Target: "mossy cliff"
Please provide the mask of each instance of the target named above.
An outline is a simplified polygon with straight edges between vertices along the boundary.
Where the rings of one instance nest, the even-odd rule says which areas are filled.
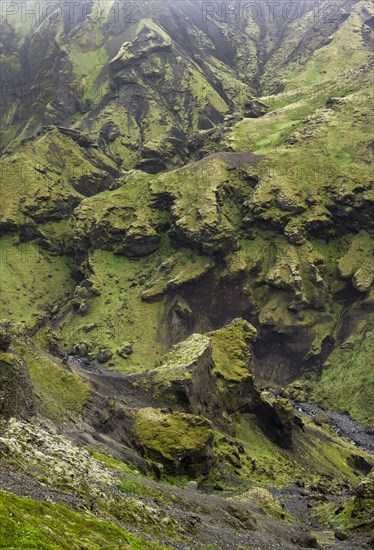
[[[3,197],[0,219],[0,338],[1,484],[10,513],[2,511],[1,543],[10,548],[276,548],[367,548],[372,491],[370,440],[374,414],[372,357],[374,296],[371,96],[373,11],[365,0],[292,4],[283,0],[270,6],[233,4],[232,12],[221,2],[133,2],[93,0],[85,8],[53,5],[41,0],[39,18],[27,13],[22,2],[9,3],[1,17],[0,70],[2,77],[0,163]],[[336,434],[333,411],[306,417],[289,400],[313,402],[367,424],[350,433],[357,446]],[[60,525],[66,524],[67,543]]]

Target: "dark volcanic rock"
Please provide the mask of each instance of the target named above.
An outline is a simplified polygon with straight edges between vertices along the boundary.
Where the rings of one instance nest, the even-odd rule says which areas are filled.
[[[25,363],[13,354],[2,351],[0,353],[0,415],[5,418],[15,417],[27,419],[36,414],[36,408],[31,379]]]

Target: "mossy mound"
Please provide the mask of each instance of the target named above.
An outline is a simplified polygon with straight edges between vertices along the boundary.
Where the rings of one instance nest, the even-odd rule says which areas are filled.
[[[142,173],[135,171],[132,175],[128,175],[125,182],[119,189],[102,193],[96,196],[84,200],[75,211],[77,221],[75,234],[77,243],[81,243],[82,247],[86,246],[88,241],[95,248],[107,249],[130,256],[142,256],[150,253],[157,249],[160,238],[159,230],[164,220],[161,213],[149,207],[149,201],[148,178]]]
[[[236,247],[235,228],[220,206],[217,195],[228,179],[227,166],[224,161],[216,158],[209,158],[198,163],[159,176],[149,183],[154,200],[169,207],[172,218],[172,234],[182,242],[201,248],[203,252],[211,252],[219,250],[227,251]]]
[[[171,49],[172,43],[171,39],[163,30],[150,20],[142,20],[132,31],[132,35],[129,41],[124,42],[116,56],[110,62],[111,69],[114,71],[122,70],[133,64],[138,60],[148,56],[155,52],[168,51]]]
[[[136,412],[134,422],[134,433],[147,456],[164,464],[167,469],[176,473],[186,473],[195,477],[208,472],[214,461],[212,453],[213,430],[210,423],[206,419],[183,413],[176,413],[166,414],[157,409],[146,408]]]
[[[372,285],[374,278],[373,242],[371,237],[366,231],[362,231],[352,239],[350,246],[346,254],[339,260],[338,267],[340,276],[344,278],[351,278],[353,286],[360,292],[367,292]]]
[[[132,549],[138,550],[145,549],[153,550],[168,547],[144,540],[131,534],[124,529],[104,520],[93,517],[72,510],[60,504],[52,504],[22,497],[1,491],[0,506],[0,515],[1,519],[0,536],[3,544],[8,548],[18,548],[22,549],[37,548],[44,550],[79,550],[83,544],[94,550],[113,547],[123,550]]]
[[[7,183],[3,198],[3,206],[0,223],[5,230],[29,224],[33,230],[35,238],[39,233],[33,222],[42,223],[68,218],[84,196],[89,196],[109,188],[114,176],[118,174],[117,169],[113,161],[95,147],[93,143],[87,142],[80,136],[63,129],[47,130],[34,140],[25,141],[14,152],[2,157],[0,169]]]

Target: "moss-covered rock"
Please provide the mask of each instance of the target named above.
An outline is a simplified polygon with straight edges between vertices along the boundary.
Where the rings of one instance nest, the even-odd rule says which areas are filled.
[[[258,393],[253,383],[251,347],[256,335],[256,329],[243,319],[237,319],[223,328],[204,335],[194,334],[174,347],[161,361],[161,365],[145,374],[135,376],[134,380],[149,390],[158,402],[207,417],[216,425],[235,433],[234,413],[241,411],[254,410],[258,397]]]
[[[43,133],[35,140],[27,141],[12,154],[6,156],[1,159],[1,171],[7,183],[3,198],[4,202],[0,223],[6,225],[12,223],[19,226],[24,224],[24,216],[29,220],[35,236],[39,234],[32,221],[39,223],[62,220],[70,216],[73,210],[84,196],[91,196],[110,187],[114,177],[118,172],[116,167],[112,160],[96,148],[86,144],[80,144],[75,135],[70,135],[60,129],[54,129]]]
[[[214,365],[213,372],[219,377],[228,382],[239,382],[244,379],[252,377],[251,366],[251,344],[255,341],[257,334],[256,329],[249,323],[242,319],[236,319],[228,325],[220,329],[209,334],[212,344],[212,357]]]
[[[143,20],[137,25],[133,31],[133,35],[130,40],[123,43],[118,53],[110,62],[111,69],[114,71],[122,70],[139,60],[156,52],[171,50],[172,42],[169,36],[157,25],[149,19]]]
[[[205,252],[211,253],[217,250],[228,251],[236,246],[235,228],[223,211],[217,199],[219,189],[223,187],[228,180],[227,166],[223,159],[216,158],[208,158],[195,164],[159,176],[150,182],[151,192],[157,202],[170,208],[173,224],[172,231],[176,238],[183,243],[188,243],[200,248]]]
[[[141,173],[135,171],[126,178],[126,182],[118,189],[84,200],[76,210],[75,214],[77,219],[76,228],[76,240],[84,246],[88,241],[95,247],[112,250],[118,253],[126,254],[130,256],[143,256],[155,251],[160,241],[159,228],[163,221],[161,214],[149,207],[148,178]]]
[[[371,534],[373,529],[374,524],[373,520],[374,508],[373,501],[374,491],[373,472],[357,485],[355,491],[355,496],[347,499],[338,504],[332,503],[321,505],[314,513],[314,517],[322,522],[333,526],[337,530],[342,531]]]
[[[147,284],[146,288],[142,294],[142,299],[146,301],[152,301],[171,291],[175,290],[188,283],[193,283],[205,275],[214,265],[213,260],[209,257],[196,255],[191,251],[187,249],[182,249],[161,264],[157,272]]]
[[[354,287],[361,292],[367,292],[373,284],[374,273],[373,245],[371,236],[365,231],[363,231],[353,238],[349,249],[345,255],[340,259],[338,264],[340,276],[344,278],[351,278]]]
[[[166,414],[157,409],[141,409],[136,413],[134,423],[134,432],[140,445],[148,457],[163,463],[168,470],[177,473],[186,473],[194,477],[208,472],[214,463],[212,452],[213,430],[210,423],[206,419],[183,413]]]

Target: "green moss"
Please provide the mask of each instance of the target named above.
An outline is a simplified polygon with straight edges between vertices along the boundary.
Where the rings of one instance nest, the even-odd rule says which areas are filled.
[[[358,532],[362,534],[371,534],[374,526],[373,516],[374,518],[373,483],[373,475],[369,473],[369,476],[360,483],[356,489],[355,496],[342,501],[323,503],[315,507],[313,511],[313,518],[323,524],[336,529]]]
[[[163,29],[150,19],[143,19],[137,24],[135,28],[131,29],[132,39],[123,43],[118,53],[110,62],[114,67],[123,68],[131,64],[134,60],[150,54],[161,49],[170,49],[172,43],[171,39]]]
[[[113,357],[109,365],[125,372],[134,372],[152,367],[167,350],[163,324],[162,320],[165,306],[165,299],[152,303],[145,303],[141,298],[145,280],[150,278],[163,260],[170,252],[170,245],[166,242],[161,244],[159,250],[146,258],[132,259],[115,255],[111,252],[98,250],[89,255],[89,262],[94,274],[89,278],[101,295],[87,299],[88,311],[83,317],[70,310],[58,325],[65,347],[71,350],[78,344],[87,341],[90,352],[95,358],[100,348],[108,348],[113,352]],[[124,341],[132,342],[133,353],[125,359],[116,354]],[[86,334],[84,326],[96,323],[96,328]]]
[[[88,448],[89,453],[97,460],[101,462],[106,466],[113,469],[129,474],[139,476],[139,473],[133,465],[117,460],[112,457],[108,455],[98,451],[92,448]]]
[[[3,546],[9,549],[22,548],[28,549],[35,548],[46,550],[69,549],[80,550],[83,544],[93,550],[116,548],[121,549],[146,549],[167,548],[159,543],[149,542],[133,536],[123,529],[111,523],[80,513],[74,512],[63,505],[40,502],[14,495],[1,491],[0,506],[0,536]]]
[[[135,495],[139,496],[142,495],[143,491],[143,486],[141,483],[134,480],[130,480],[126,478],[121,478],[121,479],[118,484],[118,488],[120,491],[129,495]]]
[[[160,371],[160,377],[164,378],[168,369],[172,370],[175,369],[175,375],[179,376],[183,371],[187,367],[194,364],[210,347],[210,340],[207,335],[199,334],[193,334],[181,343],[175,345],[169,353],[162,358],[161,365],[158,369]]]
[[[202,277],[213,267],[214,263],[210,257],[196,255],[193,251],[186,249],[182,249],[161,264],[159,269],[149,282],[146,289],[142,294],[142,298],[148,301],[159,297],[166,293],[170,290],[174,290],[182,286],[187,283],[191,283],[196,281]]]
[[[304,71],[297,76],[297,83],[304,82],[313,83],[317,81],[326,80],[336,75],[336,67],[339,67],[339,71],[343,73],[356,68],[368,62],[369,58],[369,53],[366,49],[361,34],[361,28],[363,21],[362,15],[354,11],[334,35],[331,42],[327,45],[314,52],[313,56],[307,64]]]
[[[227,167],[223,160],[214,158],[201,161],[194,164],[188,165],[183,168],[162,174],[150,182],[151,191],[155,198],[163,198],[167,196],[172,202],[171,212],[174,224],[174,231],[184,239],[189,241],[195,246],[202,248],[204,252],[211,252],[220,249],[225,250],[234,246],[235,236],[234,227],[222,212],[217,200],[218,189],[224,185],[228,178]]]
[[[212,344],[212,356],[214,363],[214,367],[213,371],[219,376],[228,381],[233,381],[237,382],[245,378],[251,378],[252,374],[248,369],[248,364],[251,358],[251,350],[249,344],[255,339],[257,332],[255,328],[246,321],[241,319],[237,319],[227,326],[214,332],[210,333]]]
[[[48,222],[39,225],[40,231],[49,245],[51,250],[55,250],[59,254],[63,253],[70,254],[74,247],[74,231],[75,227],[74,220],[69,219],[56,222]]]
[[[318,402],[322,402],[327,407],[349,413],[353,418],[372,425],[374,421],[374,375],[372,365],[372,352],[374,341],[374,332],[372,322],[366,326],[361,324],[357,327],[357,331],[351,339],[338,348],[334,350],[324,365],[321,380],[317,383],[311,397]]]
[[[18,321],[27,321],[47,308],[56,305],[61,305],[73,291],[74,284],[70,276],[70,271],[73,265],[71,259],[63,256],[54,256],[32,242],[19,244],[16,238],[7,236],[0,239],[1,268],[0,273],[1,303],[0,317]]]
[[[116,169],[114,163],[97,149],[92,149],[88,153],[87,148],[80,147],[73,139],[56,129],[44,133],[36,140],[29,140],[20,145],[15,153],[3,157],[0,161],[0,168],[2,175],[7,182],[3,195],[3,208],[1,214],[1,220],[7,223],[11,222],[15,225],[22,225],[30,218],[39,222],[59,220],[66,218],[71,214],[73,208],[82,197],[80,191],[91,193],[103,189],[107,185],[108,177],[106,170]]]
[[[155,248],[159,239],[158,229],[165,220],[161,213],[157,210],[150,208],[150,197],[148,185],[150,177],[139,171],[133,171],[127,176],[125,184],[115,191],[107,191],[83,200],[75,212],[77,219],[76,230],[77,236],[83,240],[88,238],[94,246],[100,248],[111,249],[119,253],[125,253],[136,256],[146,255]]]
[[[168,461],[176,461],[187,453],[195,453],[202,452],[213,439],[213,431],[210,424],[206,419],[191,415],[180,413],[166,414],[157,409],[145,408],[147,409],[141,409],[136,413],[134,427],[135,432],[140,444],[152,455]]]
[[[362,231],[359,234],[353,237],[349,248],[347,252],[339,261],[338,266],[341,277],[346,278],[352,278],[353,284],[357,289],[363,292],[369,290],[374,278],[374,261],[371,253],[372,249],[372,239],[369,233]]]
[[[35,347],[31,341],[24,343],[21,341],[15,344],[15,348],[25,361],[31,377],[34,392],[37,399],[37,404],[40,414],[59,422],[70,416],[74,417],[81,412],[89,396],[89,386],[77,376],[52,359],[42,351]]]
[[[353,455],[363,456],[370,461],[370,455],[362,451],[358,452],[355,446],[337,436],[335,432],[329,427],[317,427],[311,419],[303,418],[305,425],[304,431],[299,428],[293,427],[293,449],[286,450],[271,442],[260,428],[255,417],[249,414],[241,414],[237,422],[235,440],[216,432],[214,451],[218,461],[216,467],[207,477],[206,486],[210,488],[217,484],[223,486],[226,491],[234,491],[238,498],[245,497],[245,491],[252,489],[254,484],[261,487],[282,487],[294,483],[296,479],[302,480],[306,486],[313,484],[321,484],[327,491],[338,494],[341,490],[341,483],[345,483],[351,487],[355,487],[363,477],[349,465]],[[243,447],[239,452],[241,467],[239,472],[237,466],[233,466],[230,456],[240,442]]]

